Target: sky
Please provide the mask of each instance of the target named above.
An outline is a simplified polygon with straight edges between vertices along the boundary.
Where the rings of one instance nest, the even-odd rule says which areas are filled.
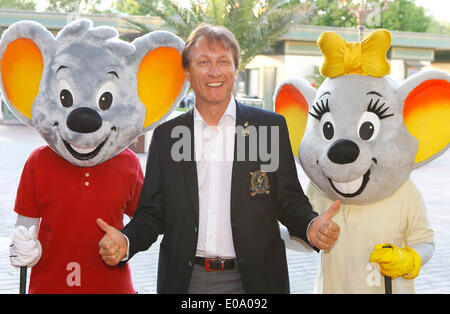
[[[427,9],[428,12],[433,15],[436,19],[450,23],[450,0],[415,0],[415,4],[422,6]],[[46,0],[34,0],[37,4],[37,11],[41,11],[45,8],[45,4]],[[112,0],[106,0],[102,2],[102,6],[106,8],[111,7]],[[179,2],[185,2],[188,0],[179,0]]]
[[[416,0],[415,2],[417,6],[418,5],[422,6],[428,10],[436,19],[450,23],[450,1],[448,0]]]

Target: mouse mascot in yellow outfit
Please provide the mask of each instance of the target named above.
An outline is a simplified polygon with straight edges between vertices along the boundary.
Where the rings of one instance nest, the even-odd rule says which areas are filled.
[[[324,57],[321,73],[327,78],[317,90],[301,78],[289,78],[280,83],[274,96],[277,111],[285,116],[288,123],[293,149],[298,152],[299,162],[310,180],[307,194],[316,211],[325,208],[338,199],[343,203],[333,219],[341,228],[340,236],[334,247],[321,253],[321,261],[315,290],[320,293],[385,293],[384,276],[392,277],[392,293],[414,293],[414,280],[419,274],[421,268],[431,257],[434,251],[433,231],[427,218],[424,201],[409,175],[413,170],[426,164],[448,149],[450,140],[450,78],[448,74],[440,71],[422,71],[399,83],[389,76],[390,66],[385,57],[391,43],[391,34],[386,30],[375,30],[361,42],[349,43],[335,32],[324,32],[317,40]],[[297,241],[284,234],[285,241]]]
[[[96,219],[101,216],[109,225],[122,229],[124,213],[133,217],[138,201],[143,180],[143,175],[138,157],[127,147],[143,132],[157,126],[175,107],[184,95],[188,84],[181,65],[181,53],[185,43],[170,32],[156,31],[138,38],[131,43],[120,40],[116,29],[104,26],[93,27],[91,20],[81,19],[68,24],[55,37],[42,25],[29,21],[16,22],[4,32],[0,41],[1,91],[6,102],[15,115],[26,124],[35,128],[49,145],[34,150],[24,167],[19,185],[14,209],[18,216],[11,247],[11,264],[18,267],[32,266],[29,293],[134,293],[129,267],[107,267],[99,255],[98,243],[105,233],[97,226]]]

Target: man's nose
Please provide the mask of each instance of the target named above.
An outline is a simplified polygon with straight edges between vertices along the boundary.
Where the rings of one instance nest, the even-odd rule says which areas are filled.
[[[212,76],[216,76],[220,75],[220,71],[217,65],[215,64],[211,64],[209,68],[208,74]]]

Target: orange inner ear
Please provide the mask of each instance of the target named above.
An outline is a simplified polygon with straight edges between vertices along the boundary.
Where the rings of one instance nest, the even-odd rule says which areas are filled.
[[[32,40],[24,38],[20,38],[10,43],[6,49],[1,60],[1,74],[5,92],[11,104],[22,114],[27,118],[31,119],[32,104],[39,91],[39,86],[43,69],[43,59],[40,50]]]
[[[436,80],[427,81],[421,84],[412,91],[405,100],[404,111],[404,121],[406,126],[411,134],[416,137],[419,143],[418,151],[415,158],[416,163],[421,162],[431,157],[443,149],[450,143],[450,83],[444,80]]]
[[[308,103],[304,97],[294,85],[286,84],[281,89],[276,97],[275,106],[275,111],[281,114],[285,117],[288,128],[292,148],[294,155],[298,157],[298,151],[302,137],[303,137],[306,126],[308,115]]]
[[[176,49],[167,47],[161,47],[149,52],[142,60],[137,73],[137,86],[140,99],[147,109],[146,116],[144,124],[144,128],[161,119],[171,108],[182,89],[185,79],[185,75],[181,61],[181,55]]]

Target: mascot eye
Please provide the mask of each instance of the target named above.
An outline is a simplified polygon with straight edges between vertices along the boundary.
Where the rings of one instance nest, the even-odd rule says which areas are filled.
[[[62,106],[66,108],[73,106],[74,102],[74,97],[71,91],[72,90],[71,85],[64,79],[58,80],[57,91],[59,91],[59,100]]]
[[[367,121],[360,126],[359,133],[360,138],[364,140],[368,140],[371,138],[375,131],[374,126],[371,122]]]
[[[62,89],[59,96],[60,97],[60,101],[63,106],[67,108],[72,106],[73,104],[73,99],[72,95],[70,91],[66,89]]]
[[[99,108],[103,110],[106,110],[110,108],[113,100],[113,95],[109,92],[104,92],[100,97],[98,101]]]
[[[326,139],[329,140],[333,138],[334,134],[334,128],[331,122],[327,121],[323,126],[323,133]]]
[[[117,100],[117,88],[115,84],[111,82],[106,82],[98,91],[96,96],[97,102],[99,108],[104,111],[110,109],[114,104]]]
[[[358,130],[358,134],[361,139],[365,141],[370,141],[376,138],[378,134],[380,127],[380,120],[377,115],[371,112],[365,112],[361,118],[359,123]]]
[[[332,118],[331,113],[328,112],[324,114],[321,119],[321,127],[322,133],[324,137],[326,140],[330,140],[334,137],[335,131],[334,126],[334,122]]]

